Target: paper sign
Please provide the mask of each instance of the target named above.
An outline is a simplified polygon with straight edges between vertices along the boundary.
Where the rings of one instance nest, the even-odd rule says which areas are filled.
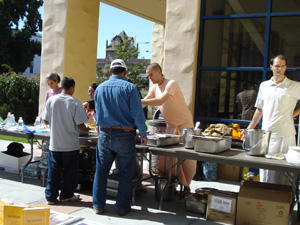
[[[213,195],[211,199],[211,203],[210,208],[224,212],[229,213],[231,213],[232,204],[232,200],[230,199],[228,199],[216,196]]]

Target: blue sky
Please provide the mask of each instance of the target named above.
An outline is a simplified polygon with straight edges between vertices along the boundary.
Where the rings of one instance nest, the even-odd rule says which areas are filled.
[[[129,37],[133,37],[135,39],[135,43],[139,43],[139,58],[150,59],[151,55],[152,26],[153,24],[152,22],[118,9],[103,3],[100,3],[99,16],[98,40],[97,49],[97,58],[105,58],[106,40],[108,40],[108,44],[110,44],[112,38],[119,34],[123,29]],[[43,7],[42,6],[39,11],[43,16]],[[149,42],[149,44],[142,44],[145,42]]]
[[[140,53],[139,58],[143,57],[150,60],[151,51],[152,29],[152,22],[118,9],[110,6],[100,2],[99,22],[98,37],[98,45],[97,58],[105,58],[106,39],[109,45],[111,40],[115,35],[118,35],[123,29],[127,35],[132,37],[135,39],[135,43],[139,43],[139,51]],[[140,42],[149,42],[149,44],[143,44]]]

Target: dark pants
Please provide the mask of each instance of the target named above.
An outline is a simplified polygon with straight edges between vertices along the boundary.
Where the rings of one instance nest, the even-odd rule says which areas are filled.
[[[57,152],[49,151],[48,166],[48,173],[47,186],[45,191],[45,195],[48,202],[54,202],[58,196],[62,199],[71,198],[75,191],[78,184],[78,175],[79,153],[79,149],[74,151],[66,152]],[[61,191],[59,195],[59,190]]]
[[[100,132],[97,145],[96,164],[96,171],[94,179],[93,190],[93,204],[96,209],[104,209],[106,200],[106,194],[107,180],[113,161],[117,158],[119,165],[119,181],[117,199],[117,206],[118,210],[125,210],[130,208],[133,189],[132,183],[133,177],[135,171],[136,157],[134,131],[126,131],[110,129],[102,129]]]

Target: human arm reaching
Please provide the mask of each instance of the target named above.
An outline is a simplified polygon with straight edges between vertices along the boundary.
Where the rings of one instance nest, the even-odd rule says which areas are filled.
[[[89,110],[89,102],[85,102],[82,104],[86,112]]]
[[[300,113],[300,108],[296,108],[298,109],[295,109],[293,113],[293,117],[295,117],[299,115]]]
[[[166,92],[165,92],[158,98],[145,97],[145,98],[141,100],[142,102],[142,106],[144,107],[149,105],[152,106],[157,106],[161,105],[167,101],[170,96],[170,94]]]
[[[141,138],[141,145],[146,145],[147,143],[147,138]]]
[[[247,129],[254,129],[261,119],[263,114],[263,110],[259,108],[257,108],[253,116],[252,120],[248,126]],[[243,129],[241,132],[241,140],[245,140],[245,132]]]
[[[87,132],[91,129],[88,127],[86,127],[84,123],[78,125],[77,126],[80,130],[87,131]]]

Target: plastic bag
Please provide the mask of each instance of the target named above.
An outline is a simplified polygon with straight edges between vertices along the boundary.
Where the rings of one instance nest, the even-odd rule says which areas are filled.
[[[203,180],[208,181],[216,181],[217,179],[217,163],[209,162],[204,162],[202,163],[203,173]]]

